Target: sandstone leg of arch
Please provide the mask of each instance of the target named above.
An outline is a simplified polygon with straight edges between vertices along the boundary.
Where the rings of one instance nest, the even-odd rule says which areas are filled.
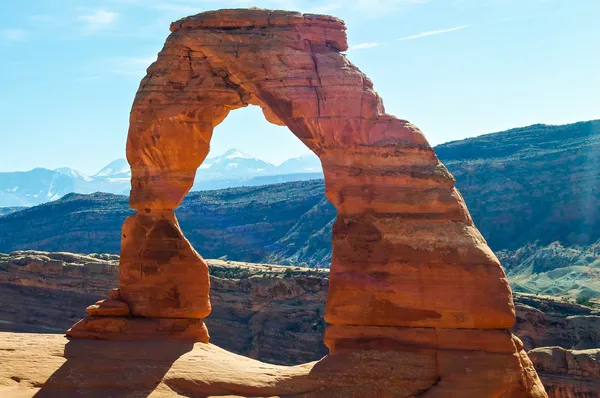
[[[132,169],[130,204],[137,212],[125,221],[122,232],[120,268],[120,287],[113,298],[87,308],[89,315],[66,332],[69,337],[124,340],[139,339],[170,339],[209,342],[209,335],[203,320],[210,312],[208,266],[183,235],[173,211],[181,202],[193,184],[196,170],[209,152],[209,144],[214,125],[225,117],[230,108],[217,103],[195,107],[193,112],[182,112],[185,101],[180,98],[169,98],[172,94],[155,91],[155,95],[147,101],[164,104],[161,109],[146,107],[143,101],[137,100],[131,112],[127,148],[127,157]],[[115,315],[115,307],[127,309]],[[144,97],[142,90],[138,97]]]
[[[107,300],[103,300],[88,308],[88,316],[71,328],[66,334],[71,337],[119,340],[152,339],[182,340],[208,342],[209,336],[203,320],[210,312],[208,267],[204,260],[198,255],[181,232],[174,213],[170,210],[149,210],[128,217],[123,227],[120,268],[120,288],[113,291]]]
[[[182,233],[173,212],[169,210],[137,214],[129,217],[123,227],[120,267],[120,298],[129,305],[131,315],[144,317],[204,319],[210,312],[208,266],[202,258],[196,253]]]
[[[358,352],[394,353],[402,357],[417,350],[423,360],[414,359],[424,371],[422,375],[405,375],[403,368],[390,369],[389,378],[417,377],[426,388],[421,395],[541,397],[547,396],[518,341],[508,331],[516,319],[510,289],[500,264],[475,226],[452,177],[416,126],[387,114],[370,80],[341,53],[348,49],[344,23],[335,17],[291,12],[253,9],[209,11],[172,23],[170,37],[140,85],[131,114],[127,153],[132,169],[131,205],[139,213],[127,222],[123,230],[142,231],[123,238],[121,285],[124,300],[133,315],[144,317],[199,319],[208,314],[208,283],[202,261],[185,240],[171,215],[192,185],[195,171],[207,155],[213,130],[232,110],[249,105],[260,105],[268,121],[286,126],[321,159],[324,171],[327,197],[339,211],[334,229],[330,287],[325,318],[330,325],[325,340],[335,358]],[[173,285],[188,298],[198,297],[198,303],[179,300],[182,309],[171,308]],[[196,286],[186,283],[192,274],[183,268],[200,271]],[[141,252],[150,233],[158,248]],[[467,383],[464,374],[477,367],[474,383]],[[336,366],[346,363],[335,359]]]

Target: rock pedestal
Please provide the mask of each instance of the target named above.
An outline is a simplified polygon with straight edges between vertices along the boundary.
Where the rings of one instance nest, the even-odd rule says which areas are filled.
[[[77,323],[66,332],[67,336],[74,338],[83,338],[105,340],[172,340],[209,343],[209,335],[203,319],[133,316],[129,306],[122,297],[119,289],[113,289],[109,294],[109,299],[99,301],[85,310],[89,315]]]
[[[348,49],[343,21],[330,16],[255,9],[206,12],[174,22],[165,46],[141,83],[132,108],[126,155],[132,169],[131,207],[138,211],[123,226],[120,290],[133,318],[116,319],[200,320],[210,313],[207,266],[185,239],[172,212],[192,186],[195,172],[207,155],[213,130],[232,110],[250,105],[260,106],[269,122],[286,126],[323,161],[327,197],[339,211],[334,229],[330,287],[325,318],[330,325],[326,339],[332,356],[374,351],[393,352],[405,359],[414,350],[434,359],[420,364],[428,378],[421,383],[430,396],[451,392],[456,396],[518,396],[545,397],[545,393],[521,345],[508,333],[516,318],[508,281],[497,259],[474,224],[450,173],[442,164],[420,130],[408,122],[387,114],[370,80],[341,53]],[[104,326],[94,318],[71,330],[93,329],[100,333]],[[402,369],[392,369],[390,377],[403,379]],[[115,327],[110,338],[119,336]]]

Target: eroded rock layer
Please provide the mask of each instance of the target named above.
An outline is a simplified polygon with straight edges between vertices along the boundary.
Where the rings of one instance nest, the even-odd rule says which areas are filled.
[[[347,49],[344,23],[335,17],[282,11],[251,9],[210,11],[172,23],[170,36],[141,84],[132,108],[126,154],[132,169],[131,207],[137,211],[123,226],[119,295],[133,316],[163,319],[184,318],[202,320],[210,311],[207,265],[183,237],[173,213],[193,184],[195,173],[209,152],[213,129],[234,109],[251,105],[261,106],[268,121],[286,126],[311,150],[320,157],[324,172],[327,198],[338,210],[333,230],[332,262],[325,320],[332,325],[325,340],[333,356],[353,355],[354,350],[375,351],[421,365],[426,373],[413,379],[399,366],[391,374],[407,395],[458,392],[462,395],[495,396],[547,396],[519,341],[507,331],[516,321],[511,292],[500,264],[475,226],[448,170],[442,165],[418,127],[387,114],[370,80],[341,53]],[[461,349],[475,352],[465,363],[466,369],[478,368],[477,376],[463,378],[450,366]],[[436,328],[437,343],[421,345],[416,335],[427,330],[418,328]],[[447,330],[459,342],[476,335],[472,347],[440,342]],[[71,335],[92,322],[89,318],[73,328]],[[455,351],[443,365],[445,350]],[[391,395],[401,396],[395,386],[389,386]],[[415,346],[424,363],[413,357]],[[496,372],[505,378],[489,377]]]
[[[533,349],[529,354],[542,378],[549,396],[565,398],[596,398],[600,396],[600,348],[583,350],[569,350],[557,346]]]
[[[184,236],[172,211],[152,211],[130,215],[123,225],[123,229],[120,264],[120,298],[128,304],[133,316],[165,318],[180,318],[203,319],[210,313],[208,266],[204,260],[198,255]]]
[[[295,365],[320,359],[328,352],[323,342],[324,325],[323,320],[328,283],[328,271],[324,270],[208,260],[211,277],[211,291],[212,311],[206,322],[211,332],[211,342],[234,353],[274,364]],[[0,331],[39,333],[61,333],[80,318],[86,305],[92,304],[102,297],[115,298],[115,290],[110,288],[118,283],[117,256],[86,256],[67,253],[15,252],[8,255],[0,255]],[[586,370],[597,368],[600,337],[600,314],[597,310],[556,298],[516,293],[514,298],[517,311],[517,322],[511,331],[521,339],[551,398],[594,396],[593,391],[600,391],[600,374]],[[431,349],[434,330],[413,329],[413,343],[427,343]],[[572,352],[576,361],[567,360]],[[579,365],[579,358],[589,361]],[[19,376],[6,372],[12,377]]]

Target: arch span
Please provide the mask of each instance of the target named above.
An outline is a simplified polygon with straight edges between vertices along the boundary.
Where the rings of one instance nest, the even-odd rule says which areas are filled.
[[[131,206],[141,213],[131,219],[157,217],[166,225],[163,214],[176,208],[192,185],[196,170],[207,155],[213,130],[230,111],[250,104],[259,105],[270,122],[285,126],[322,160],[326,184],[326,195],[339,211],[334,231],[331,282],[326,318],[332,325],[406,326],[470,328],[509,328],[514,321],[511,294],[499,263],[475,227],[450,174],[442,165],[420,131],[411,124],[384,113],[383,104],[369,79],[340,52],[347,49],[343,22],[332,17],[246,10],[243,20],[234,10],[223,19],[222,13],[204,13],[174,23],[165,46],[143,80],[133,106],[126,153],[133,170]],[[151,289],[143,269],[156,253],[152,252],[147,260],[138,258],[137,231],[123,240],[121,292],[136,316],[171,316],[173,303],[165,298],[162,306],[156,302],[157,297],[168,297],[175,288],[182,299],[190,295],[190,308],[206,300],[206,311],[186,313],[181,302],[176,312],[180,317],[202,317],[208,314],[207,291],[197,289],[198,282],[172,265],[161,269],[163,291]],[[141,303],[143,295],[154,303]]]
[[[195,172],[207,155],[214,127],[232,110],[252,104],[260,106],[269,122],[285,126],[320,158],[325,174],[326,196],[339,211],[334,229],[330,285],[325,318],[329,325],[325,340],[332,353],[376,347],[390,349],[416,344],[437,349],[466,349],[470,340],[481,349],[489,342],[507,355],[520,352],[507,331],[516,320],[510,288],[498,260],[476,228],[450,173],[440,162],[420,130],[408,122],[387,114],[370,80],[342,54],[348,48],[343,21],[329,16],[253,9],[206,12],[173,23],[166,44],[143,78],[132,108],[126,154],[132,169],[131,206],[138,212],[127,220],[123,228],[119,301],[127,303],[131,316],[171,323],[159,330],[165,335],[190,337],[190,332],[203,342],[209,339],[201,322],[210,312],[208,267],[183,236],[173,212],[193,184]],[[537,376],[516,376],[505,388],[515,388],[514,383],[536,387]],[[520,369],[527,364],[517,362],[500,366]],[[174,318],[184,325],[173,326]]]

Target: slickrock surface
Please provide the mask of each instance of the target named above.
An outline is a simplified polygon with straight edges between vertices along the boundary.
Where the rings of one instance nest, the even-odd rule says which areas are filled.
[[[271,363],[293,365],[320,359],[328,353],[323,343],[324,325],[323,317],[328,286],[328,272],[324,270],[311,270],[303,268],[207,260],[210,267],[213,310],[206,322],[211,331],[211,341],[217,345],[233,352]],[[116,261],[116,257],[109,261],[93,257],[64,253],[16,252],[9,255],[0,255],[0,303],[0,331],[10,331],[61,334],[82,316],[86,306],[95,302],[100,298],[113,295],[109,288],[116,285],[118,272],[114,270],[107,274],[72,272],[73,267],[81,267],[89,261],[103,262],[107,271]],[[512,332],[523,340],[526,349],[550,346],[561,346],[566,349],[579,348],[600,349],[597,324],[600,313],[589,308],[555,298],[535,295],[515,294],[517,322]],[[584,392],[599,381],[592,375],[575,375],[571,373],[558,375],[563,389],[568,388],[575,394]],[[545,370],[541,374],[542,383],[553,383],[557,376]],[[43,262],[62,262],[63,272],[50,271],[53,267],[45,267]],[[531,358],[538,371],[547,367],[537,353]],[[28,271],[30,262],[41,265],[42,272]],[[549,392],[550,397],[563,398],[557,389]]]
[[[13,397],[105,397],[222,396],[347,397],[438,397],[457,396],[482,397],[523,395],[523,388],[518,381],[522,379],[520,362],[526,371],[535,374],[535,370],[527,368],[527,356],[516,357],[511,354],[515,347],[496,345],[493,339],[452,342],[453,349],[440,349],[445,343],[433,343],[424,338],[410,350],[373,350],[347,351],[328,356],[319,361],[293,367],[270,365],[230,353],[210,344],[174,342],[72,340],[56,335],[0,333],[0,396]],[[489,360],[503,366],[500,372],[489,372]]]

